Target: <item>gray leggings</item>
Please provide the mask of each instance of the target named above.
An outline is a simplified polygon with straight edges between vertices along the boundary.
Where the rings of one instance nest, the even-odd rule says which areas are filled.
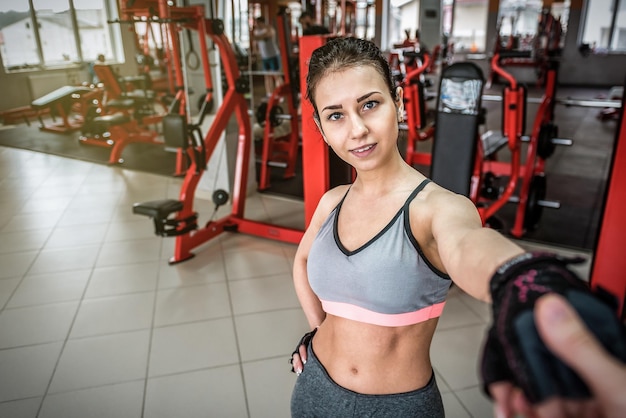
[[[310,344],[308,348],[308,358],[303,372],[297,379],[291,398],[291,414],[293,418],[314,417],[320,418],[331,417],[356,417],[360,418],[371,417],[410,418],[408,417],[441,418],[445,416],[441,396],[435,380],[434,373],[428,384],[424,387],[410,392],[384,395],[370,395],[360,394],[341,387],[331,379],[324,367],[316,357]]]

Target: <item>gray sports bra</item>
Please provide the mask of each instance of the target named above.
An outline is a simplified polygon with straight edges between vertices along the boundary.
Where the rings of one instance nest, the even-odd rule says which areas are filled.
[[[384,326],[404,326],[418,323],[441,315],[451,282],[449,277],[432,266],[424,256],[418,243],[411,232],[409,218],[409,204],[430,180],[426,179],[416,188],[386,227],[360,248],[349,252],[341,243],[337,231],[338,215],[347,193],[329,215],[320,229],[311,247],[307,263],[308,280],[312,289],[321,301],[324,311],[330,314],[361,322]]]

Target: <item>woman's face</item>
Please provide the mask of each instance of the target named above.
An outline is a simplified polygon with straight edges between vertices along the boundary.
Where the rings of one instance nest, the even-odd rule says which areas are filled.
[[[330,73],[323,77],[318,84],[314,94],[319,116],[319,127],[326,141],[338,156],[358,170],[368,170],[378,167],[390,158],[393,153],[397,153],[398,122],[398,107],[402,102],[401,91],[397,104],[393,99],[382,76],[372,66],[360,66]]]

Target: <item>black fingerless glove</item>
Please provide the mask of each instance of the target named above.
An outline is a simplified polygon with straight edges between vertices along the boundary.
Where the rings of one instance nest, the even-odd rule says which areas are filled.
[[[568,398],[584,398],[590,396],[588,388],[573,371],[550,352],[540,338],[534,323],[533,308],[538,298],[548,293],[558,293],[566,298],[606,349],[615,356],[626,362],[626,344],[623,327],[612,309],[592,294],[587,284],[568,268],[568,264],[582,262],[583,258],[567,258],[548,253],[526,253],[507,262],[496,271],[490,282],[494,323],[488,333],[482,356],[481,373],[486,393],[490,384],[501,381],[508,381],[521,388],[529,401],[535,405],[553,396]]]
[[[299,350],[300,346],[304,345],[307,349],[313,337],[317,331],[317,327],[311,331],[304,334],[298,343],[294,351],[293,351],[289,360],[290,365],[293,361],[293,355],[295,354],[299,354]],[[296,373],[295,372],[295,371],[292,364],[291,373],[292,372]]]

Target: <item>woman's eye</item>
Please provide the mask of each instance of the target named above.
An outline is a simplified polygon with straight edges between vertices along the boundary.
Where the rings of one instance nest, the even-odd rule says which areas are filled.
[[[327,120],[331,121],[335,121],[340,119],[342,115],[341,114],[341,113],[336,112],[328,115]]]
[[[368,110],[373,108],[377,106],[378,105],[378,101],[372,100],[373,101],[369,101],[364,104],[363,107],[364,110]]]

